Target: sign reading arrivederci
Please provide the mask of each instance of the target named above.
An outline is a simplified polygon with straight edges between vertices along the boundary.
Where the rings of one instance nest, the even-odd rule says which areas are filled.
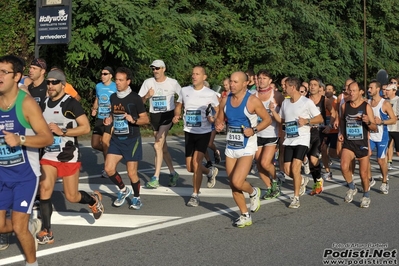
[[[71,26],[71,19],[72,19],[70,6],[66,5],[62,6],[55,6],[39,7],[38,11],[37,22],[37,45],[50,44],[66,44],[70,42]]]

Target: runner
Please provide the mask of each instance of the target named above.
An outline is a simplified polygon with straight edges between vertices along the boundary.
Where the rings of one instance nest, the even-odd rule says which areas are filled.
[[[170,172],[169,177],[169,186],[172,187],[176,186],[179,175],[175,170],[173,166],[172,159],[169,152],[166,139],[169,131],[173,125],[172,120],[174,115],[175,103],[175,95],[179,94],[181,87],[177,81],[165,75],[166,68],[165,63],[161,60],[154,60],[150,66],[154,77],[145,80],[138,94],[143,99],[144,104],[149,100],[150,118],[151,123],[155,140],[154,146],[155,154],[155,172],[150,181],[146,183],[146,188],[157,188],[159,185],[159,180],[162,163],[164,160]]]
[[[117,92],[110,96],[111,111],[111,115],[104,119],[104,124],[108,126],[112,125],[114,129],[112,133],[110,144],[105,162],[105,170],[110,179],[119,189],[117,199],[113,202],[114,206],[119,207],[123,205],[126,200],[131,194],[133,189],[133,197],[128,208],[139,210],[142,206],[140,195],[140,180],[137,173],[138,165],[138,161],[142,161],[142,143],[139,126],[149,124],[149,119],[141,97],[130,88],[133,75],[130,69],[123,67],[116,69],[115,79]],[[123,158],[126,162],[126,166],[128,175],[131,182],[132,190],[124,184],[121,176],[116,169],[118,164]]]
[[[376,130],[377,126],[374,119],[373,111],[370,105],[363,100],[360,88],[357,82],[351,82],[348,87],[349,92],[348,95],[349,100],[342,105],[339,125],[340,125],[339,141],[343,142],[341,154],[341,171],[348,185],[349,189],[346,194],[345,198],[345,202],[351,202],[354,196],[358,191],[353,181],[353,174],[354,168],[351,163],[356,159],[359,161],[359,173],[361,178],[363,190],[364,192],[361,201],[360,207],[364,208],[368,208],[370,204],[369,188],[370,183],[368,175],[369,163],[369,149],[368,136],[370,130]]]
[[[305,176],[301,177],[301,166],[304,158],[309,147],[310,139],[310,133],[311,125],[315,124],[319,124],[323,122],[323,118],[320,112],[313,102],[313,101],[301,95],[299,91],[300,89],[300,79],[293,77],[288,77],[285,82],[286,91],[290,98],[283,101],[280,111],[278,114],[273,103],[269,105],[269,106],[276,121],[282,124],[285,123],[285,139],[283,143],[284,147],[284,172],[293,178],[294,188],[294,196],[290,205],[289,208],[299,208],[300,206],[299,196],[302,196],[305,192],[309,178]]]
[[[210,112],[206,113],[209,104],[214,108],[217,116],[219,109],[219,103],[216,92],[204,86],[204,82],[207,77],[205,68],[201,66],[195,66],[192,71],[192,86],[183,87],[178,98],[174,114],[173,123],[177,123],[181,117],[182,107],[184,104],[184,121],[186,170],[193,173],[193,193],[186,206],[195,207],[199,206],[200,201],[199,196],[202,179],[202,174],[206,174],[208,178],[207,186],[210,188],[215,186],[218,169],[213,166],[208,169],[202,163],[210,138],[212,129],[211,124],[215,122],[215,117]]]
[[[9,233],[14,232],[20,244],[26,260],[26,265],[38,265],[36,258],[36,245],[35,235],[40,229],[40,221],[30,222],[29,221],[40,177],[39,153],[38,149],[52,143],[52,136],[40,109],[34,99],[18,88],[18,83],[23,73],[23,66],[21,60],[14,56],[2,56],[0,62],[0,140],[2,153],[0,155],[0,232],[5,239],[2,240],[2,249],[7,248],[9,244],[8,239]],[[13,209],[11,218],[6,216],[6,212]],[[29,222],[31,227],[29,232]]]
[[[53,144],[45,147],[43,156],[40,161],[42,173],[40,180],[40,212],[43,224],[41,230],[36,237],[39,244],[50,244],[54,243],[54,236],[51,227],[51,219],[53,208],[52,199],[51,199],[56,181],[58,177],[63,178],[63,190],[66,199],[70,202],[75,203],[88,204],[93,213],[94,219],[99,219],[102,215],[104,209],[101,202],[102,196],[99,191],[94,191],[91,195],[83,191],[78,191],[79,177],[79,173],[81,165],[79,147],[77,137],[86,134],[90,132],[90,125],[84,110],[78,101],[64,91],[66,80],[64,73],[59,70],[53,70],[47,75],[48,93],[49,97],[44,100],[42,105],[43,115],[53,135]]]
[[[225,153],[226,157],[226,170],[230,183],[234,199],[241,213],[240,217],[235,221],[233,225],[241,228],[252,224],[252,218],[248,211],[243,192],[249,193],[250,199],[250,208],[251,212],[259,211],[260,205],[261,190],[257,187],[253,187],[246,179],[251,167],[252,161],[257,149],[257,132],[263,130],[272,123],[271,119],[261,101],[249,92],[246,87],[248,82],[247,75],[243,72],[235,72],[231,75],[230,82],[230,87],[231,91],[230,95],[222,100],[221,107],[221,111],[217,117],[216,128],[218,132],[224,129],[226,117],[228,126],[227,133],[227,141]],[[262,121],[257,125],[258,115]]]

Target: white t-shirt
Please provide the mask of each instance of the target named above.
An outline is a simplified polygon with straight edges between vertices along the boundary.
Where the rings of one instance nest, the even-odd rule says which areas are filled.
[[[199,90],[195,90],[192,86],[182,87],[177,102],[184,104],[184,114],[183,118],[184,122],[184,131],[191,133],[197,134],[201,134],[208,133],[212,131],[211,125],[208,121],[206,115],[206,109],[210,103],[213,107],[219,106],[219,103],[216,92],[206,87]]]
[[[282,145],[290,146],[294,146],[301,145],[309,147],[310,143],[310,131],[311,127],[309,125],[299,126],[297,121],[299,117],[306,119],[310,119],[320,114],[319,110],[316,106],[313,101],[303,96],[301,96],[296,102],[292,103],[290,99],[285,99],[282,104],[279,114],[280,114],[281,118],[285,120],[285,133],[286,131],[285,139]]]
[[[179,94],[181,87],[178,82],[174,79],[167,77],[165,81],[161,82],[157,82],[154,77],[146,79],[143,83],[138,94],[140,97],[144,97],[151,87],[154,91],[154,95],[149,99],[150,113],[161,113],[173,110],[175,109],[174,96],[175,94]]]
[[[399,97],[397,96],[393,97],[395,98],[389,100],[393,109],[395,115],[398,116],[399,114]],[[388,125],[388,131],[391,132],[398,132],[399,130],[399,119],[395,124],[391,125]]]

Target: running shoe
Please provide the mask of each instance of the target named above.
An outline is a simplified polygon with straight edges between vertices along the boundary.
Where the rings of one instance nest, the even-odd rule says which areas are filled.
[[[252,212],[256,212],[258,211],[260,207],[260,203],[261,191],[259,187],[254,187],[255,191],[256,189],[256,194],[254,196],[250,196],[250,211]]]
[[[236,221],[232,224],[235,226],[239,228],[243,228],[243,227],[252,225],[252,219],[250,215],[246,216],[246,215],[241,214],[239,218],[235,220]]]
[[[302,164],[304,171],[304,173],[308,175],[309,174],[310,174],[309,159],[308,159],[306,163],[304,161]]]
[[[368,208],[370,204],[371,201],[369,197],[363,197],[361,200],[361,202],[360,207],[363,208]]]
[[[104,178],[109,178],[109,177],[104,169],[103,171],[102,169],[102,173],[101,177]]]
[[[38,247],[38,242],[36,238],[36,235],[40,232],[42,225],[42,223],[40,219],[31,219],[29,220],[29,224],[28,226],[29,230],[33,237],[35,244],[35,248],[37,251]]]
[[[213,174],[209,177],[208,178],[207,187],[209,188],[213,188],[215,186],[216,182],[216,177],[218,173],[218,168],[212,166],[210,169],[210,170],[212,173]]]
[[[9,246],[9,234],[7,233],[3,234],[0,234],[0,250],[4,250],[8,248]],[[36,238],[35,241],[36,243]]]
[[[190,200],[188,201],[187,206],[192,207],[198,207],[199,205],[199,203],[200,201],[198,196],[191,196]]]
[[[142,203],[140,197],[133,197],[132,200],[132,202],[130,206],[128,207],[131,209],[139,210],[142,207]]]
[[[299,197],[295,196],[291,198],[292,200],[292,201],[289,206],[289,208],[291,208],[296,209],[300,207],[300,204]]]
[[[317,195],[322,193],[323,189],[323,179],[321,178],[317,180],[318,181],[314,183],[312,190],[310,193],[310,195]]]
[[[171,174],[168,176],[170,177],[168,186],[171,187],[175,187],[177,184],[178,178],[179,180],[179,175],[176,171],[173,175]]]
[[[264,194],[263,199],[271,199],[272,190],[271,186],[270,188],[267,188],[266,191],[265,196]]]
[[[92,195],[91,195],[95,200],[96,201],[95,204],[91,206],[89,204],[89,207],[92,211],[93,215],[96,220],[100,218],[102,215],[104,211],[104,207],[102,203],[102,196],[100,192],[98,191],[93,191]]]
[[[353,199],[354,195],[356,195],[358,191],[356,187],[355,189],[349,189],[346,194],[344,201],[348,203],[350,203]]]
[[[159,187],[159,182],[156,176],[152,176],[154,177],[151,177],[150,182],[149,180],[146,184],[146,188],[151,188],[155,189]]]
[[[44,229],[37,233],[36,235],[36,239],[38,243],[38,244],[43,245],[48,244],[52,244],[54,243],[54,239],[53,232],[49,230],[45,229]]]
[[[302,178],[302,182],[300,187],[299,196],[301,196],[305,194],[306,190],[306,185],[308,184],[309,180],[310,179],[306,176],[303,176]]]
[[[322,174],[322,178],[327,181],[331,181],[332,179],[332,172],[327,172]]]
[[[376,183],[375,179],[372,177],[369,179],[370,183],[369,181],[369,186],[370,188],[374,186]]]
[[[114,205],[118,207],[122,206],[124,203],[126,199],[126,198],[130,196],[132,192],[130,188],[128,187],[126,187],[126,189],[123,193],[121,190],[118,192],[118,196],[116,200],[114,201]]]
[[[380,191],[381,193],[386,195],[387,193],[388,195],[389,189],[389,184],[387,183],[382,183],[382,185],[380,187]]]
[[[268,189],[267,189],[266,193],[263,198],[266,199],[266,200],[275,198],[279,196],[281,191],[280,192],[280,187],[277,181],[272,181],[272,187]]]
[[[221,157],[219,149],[218,151],[217,149],[214,153],[215,164],[219,164],[221,160]]]
[[[388,162],[388,170],[393,170],[392,162]]]

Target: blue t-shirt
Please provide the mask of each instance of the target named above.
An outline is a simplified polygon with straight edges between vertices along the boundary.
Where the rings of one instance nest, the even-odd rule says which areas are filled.
[[[102,119],[108,117],[111,111],[110,98],[111,95],[117,91],[116,85],[115,82],[111,82],[108,86],[104,85],[105,84],[101,82],[96,85],[96,96],[98,99],[98,107],[97,118]]]

